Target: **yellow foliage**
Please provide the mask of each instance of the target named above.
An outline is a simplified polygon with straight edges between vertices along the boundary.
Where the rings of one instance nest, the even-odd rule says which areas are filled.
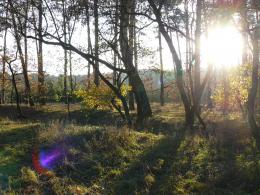
[[[248,91],[250,87],[251,83],[251,76],[250,78],[251,72],[251,67],[249,64],[245,64],[238,67],[235,67],[229,70],[226,74],[226,78],[228,78],[225,85],[226,85],[226,94],[228,97],[228,101],[227,103],[230,108],[235,108],[239,106],[244,106],[246,103],[248,99]],[[217,88],[213,96],[213,99],[217,106],[224,107],[225,105],[225,88],[223,83],[221,83]]]
[[[81,89],[76,91],[75,94],[80,100],[81,98],[81,102],[85,109],[90,110],[95,110],[93,109],[102,110],[109,110],[113,108],[112,101],[113,101],[115,105],[120,106],[121,106],[122,103],[121,103],[120,99],[118,99],[112,89],[111,89],[107,86],[105,84],[101,84],[100,86],[91,85],[87,90]],[[122,96],[126,97],[129,91],[131,91],[131,87],[127,85],[122,85],[120,91],[122,95]]]
[[[38,184],[39,183],[37,174],[32,170],[30,168],[26,167],[22,167],[21,171],[22,175],[23,182],[24,181],[28,183],[34,184]]]

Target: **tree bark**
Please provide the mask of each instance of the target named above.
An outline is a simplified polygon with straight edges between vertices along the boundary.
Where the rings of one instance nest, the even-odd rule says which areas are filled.
[[[89,2],[90,1],[86,0],[85,4],[86,14],[87,30],[87,35],[88,49],[88,53],[89,53],[93,54],[92,49],[91,37],[90,33],[91,35],[90,26],[90,21],[89,6]],[[88,61],[88,65],[87,80],[87,87],[90,87],[90,75],[91,77],[90,72],[91,65]]]
[[[67,92],[67,72],[68,60],[67,51],[68,50],[64,49],[64,81],[63,79],[64,83],[63,96],[65,104],[66,103],[68,103],[67,100],[68,99],[67,96],[68,95]],[[64,0],[62,1],[63,5],[62,4],[63,8],[63,23],[64,43],[67,44],[67,21],[66,16],[67,18],[66,13],[66,0]]]
[[[8,63],[12,78],[12,85],[15,91],[16,97],[16,106],[18,114],[18,117],[22,117],[22,113],[20,105],[20,100],[19,93],[17,87],[15,78],[15,74],[11,65],[11,61],[10,63]]]
[[[95,57],[98,58],[99,58],[99,32],[97,31],[99,31],[98,27],[99,29],[99,24],[98,7],[98,0],[94,0],[94,22],[95,30],[94,28],[95,33],[94,31],[95,37]],[[96,59],[95,63],[95,67],[93,68],[94,78],[94,82],[97,87],[99,84],[99,78],[98,74],[99,70],[99,63]]]
[[[119,0],[116,0],[115,5],[115,18],[114,31],[115,43],[114,41],[115,47],[114,55],[113,57],[114,63],[114,67],[117,67],[118,65],[118,58],[117,54],[118,46],[118,32],[119,16]],[[113,74],[113,85],[116,86],[117,84],[117,73],[114,69]]]
[[[43,45],[41,41],[38,41],[39,48],[38,53],[38,89],[39,103],[42,105],[44,105],[46,100],[45,99],[44,81],[43,63]],[[38,7],[39,13],[39,23],[38,25],[39,31],[38,33],[39,39],[42,39],[42,21],[43,9],[42,0],[40,0],[39,3]]]
[[[152,8],[156,18],[156,20],[159,26],[159,29],[161,33],[165,39],[170,50],[172,56],[173,64],[175,64],[176,72],[176,84],[178,89],[184,106],[185,114],[185,122],[187,126],[193,127],[194,121],[194,113],[192,108],[191,107],[191,103],[185,91],[183,76],[183,70],[181,62],[179,58],[176,50],[173,44],[172,40],[166,30],[161,19],[161,13],[159,9],[156,6],[153,0],[148,0],[149,3]]]
[[[2,96],[1,100],[2,102],[0,103],[5,104],[5,87],[6,77],[5,79],[6,71],[6,62],[5,60],[6,56],[6,52],[7,36],[7,27],[4,32],[4,39],[3,50],[2,65],[3,66],[2,71],[2,92],[1,96]]]
[[[260,130],[255,119],[255,102],[257,93],[258,83],[259,77],[258,79],[259,60],[259,46],[258,41],[256,37],[254,37],[253,42],[253,61],[252,80],[252,84],[251,88],[249,92],[248,101],[248,122],[254,137],[256,141],[256,145],[259,151],[260,151]]]
[[[159,44],[159,48],[160,64],[160,102],[161,106],[164,106],[164,70],[163,65],[162,50],[162,46],[161,33],[158,27],[158,34]]]
[[[202,6],[202,0],[197,0],[196,11],[196,21],[195,40],[195,56],[194,75],[194,90],[193,95],[194,93],[193,100],[194,112],[200,113],[200,90],[201,86],[200,75],[200,65],[201,61],[200,54],[201,30],[201,24]]]
[[[11,12],[12,21],[14,30],[14,34],[16,42],[19,55],[22,66],[23,73],[25,84],[25,88],[26,94],[29,99],[29,102],[30,106],[34,106],[34,102],[31,96],[31,91],[29,79],[26,65],[24,56],[21,45],[20,38],[18,33],[18,29],[17,24],[16,22],[14,13],[15,11],[13,10],[14,8],[11,0],[8,0],[10,6],[12,11]]]
[[[135,14],[131,14],[131,13],[135,13],[135,0],[131,0],[130,15],[129,33],[129,43],[130,57],[133,64],[134,56],[134,44],[135,22]],[[135,107],[134,94],[132,90],[129,93],[129,109],[131,110],[135,110]],[[132,82],[131,78],[129,78],[129,82],[130,86],[132,86]]]
[[[147,94],[142,81],[135,67],[134,67],[131,55],[131,50],[129,44],[128,30],[129,26],[129,14],[130,12],[129,7],[131,7],[132,1],[133,0],[121,0],[120,21],[120,46],[122,56],[124,63],[125,66],[128,71],[128,75],[132,85],[132,89],[134,93],[136,99],[137,107],[137,124],[141,126],[144,120],[152,115],[152,113],[150,105]]]

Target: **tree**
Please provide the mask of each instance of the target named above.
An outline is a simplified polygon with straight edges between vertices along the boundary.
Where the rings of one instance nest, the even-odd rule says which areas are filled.
[[[130,59],[134,64],[134,55],[135,49],[134,51],[135,28],[135,2],[136,4],[135,0],[132,0],[131,2],[130,9],[131,15],[129,17],[129,49],[131,53],[130,54],[131,59]],[[129,94],[129,108],[130,110],[134,110],[135,108],[134,95],[133,91],[130,91]],[[129,82],[132,87],[132,81],[129,77]]]
[[[25,89],[27,97],[28,97],[30,106],[34,106],[34,102],[31,96],[31,91],[28,74],[27,69],[27,67],[24,55],[22,49],[20,39],[19,31],[15,17],[15,9],[11,0],[8,0],[9,6],[10,6],[12,22],[13,27],[14,31],[14,34],[20,59],[23,71],[24,78],[25,84]],[[26,35],[24,32],[23,35],[24,33],[26,37]]]
[[[7,24],[4,30],[4,34],[3,41],[4,41],[3,45],[3,49],[2,64],[2,88],[1,99],[1,103],[5,104],[5,90],[6,76],[5,78],[6,74],[6,63],[5,59],[7,47],[7,39],[8,27]],[[7,20],[8,16],[8,11],[6,11],[5,19]]]
[[[252,72],[252,85],[249,92],[248,99],[248,119],[249,125],[252,131],[254,137],[256,141],[256,145],[259,151],[260,151],[260,130],[256,122],[255,117],[255,108],[256,98],[258,85],[259,75],[258,77],[259,63],[259,35],[258,37],[256,32],[253,36],[252,45],[253,43],[253,62],[252,67],[253,65]]]
[[[162,107],[164,104],[164,72],[163,63],[162,50],[162,46],[161,33],[158,27],[158,34],[159,44],[159,48],[160,64],[160,103]]]
[[[66,102],[68,105],[68,92],[67,85],[68,87],[67,82],[67,75],[68,59],[68,54],[66,49],[64,49],[64,88],[63,92],[64,102]],[[62,0],[62,8],[63,24],[63,31],[64,43],[67,44],[67,16],[68,18],[66,11],[66,0]]]
[[[73,44],[64,39],[65,32],[64,25],[64,16],[69,6],[63,6],[65,0],[60,3],[58,2],[44,1],[46,9],[43,15],[47,26],[43,27],[44,31],[41,38],[32,34],[27,35],[19,28],[16,33],[29,38],[34,39],[46,44],[60,46],[65,50],[74,52],[86,60],[90,64],[91,64],[101,80],[112,89],[122,102],[126,116],[128,111],[128,106],[124,104],[124,98],[120,92],[120,86],[125,80],[124,78],[119,84],[119,86],[115,86],[101,73],[97,64],[102,64],[113,71],[116,71],[118,75],[126,74],[128,78],[132,80],[132,89],[136,97],[137,109],[137,123],[142,124],[143,120],[147,118],[152,114],[149,102],[143,83],[131,59],[131,53],[129,45],[130,12],[125,6],[125,1],[120,2],[120,6],[119,17],[120,21],[119,36],[120,50],[116,51],[118,58],[125,68],[116,67],[107,60],[103,60],[100,56],[96,57],[97,52],[92,53],[86,52],[80,48],[75,47]],[[75,14],[81,14],[83,9],[87,7],[86,3],[89,1],[77,2],[79,4],[74,4],[75,2],[71,2],[71,6]],[[107,48],[115,50],[111,41],[106,41],[108,44],[104,47],[103,42],[98,43],[103,45],[98,49],[98,53],[105,52]],[[24,14],[14,7],[11,11],[14,16],[24,19]],[[32,21],[28,20],[29,28],[34,30],[39,31],[39,27],[34,25]],[[60,17],[61,21],[53,15],[58,14],[58,10],[62,10]],[[102,33],[101,29],[98,29],[99,33],[98,38],[105,40],[101,33]],[[101,17],[102,15],[98,13],[97,17]],[[128,6],[133,2],[127,2]],[[103,5],[99,2],[98,6]],[[100,8],[98,9],[102,10],[105,8]],[[19,3],[12,3],[16,5]],[[48,25],[50,23],[53,25]],[[104,12],[104,16],[106,16]]]
[[[120,3],[120,46],[122,58],[125,67],[128,72],[128,76],[131,83],[132,89],[135,95],[135,97],[137,105],[137,124],[142,124],[144,119],[148,118],[152,115],[152,111],[150,105],[143,83],[133,63],[132,56],[131,48],[129,45],[129,38],[128,34],[129,22],[129,16],[131,12],[131,10],[132,0],[121,0]]]
[[[119,18],[119,0],[115,0],[115,11],[114,32],[115,41],[114,44],[114,48],[115,48],[113,52],[114,54],[113,58],[114,67],[117,67],[118,65],[118,53],[117,55],[118,49],[118,34]],[[113,85],[117,85],[117,72],[115,71],[113,71]]]
[[[200,55],[199,51],[200,47],[199,45],[200,41],[199,42],[200,37],[201,13],[202,0],[198,0],[197,5],[197,18],[199,18],[196,24],[197,28],[197,36],[195,36],[195,40],[197,37],[197,44],[195,43],[197,50],[196,64],[195,68],[195,72],[194,76],[197,83],[195,85],[196,89],[196,96],[195,94],[190,98],[189,93],[185,87],[185,82],[183,78],[183,70],[182,63],[175,47],[173,43],[172,39],[167,30],[170,26],[164,23],[162,16],[162,12],[163,2],[159,2],[158,7],[154,0],[148,0],[149,4],[151,7],[154,15],[159,26],[159,30],[165,39],[170,51],[172,55],[173,64],[175,64],[176,76],[176,84],[179,91],[184,106],[185,114],[185,123],[193,129],[195,115],[196,115],[200,123],[205,127],[203,120],[202,120],[198,111],[200,100],[205,87],[209,77],[211,71],[211,67],[208,68],[206,75],[200,84]],[[184,36],[188,36],[181,31],[177,28],[173,28],[173,29]]]
[[[98,58],[99,58],[99,23],[98,6],[98,0],[94,0],[94,17],[95,31],[94,29],[95,33],[94,33],[95,35],[95,57]],[[94,72],[94,82],[97,87],[99,84],[99,79],[98,75],[99,69],[99,63],[96,59],[95,62],[95,66],[93,70]]]
[[[89,5],[89,1],[87,0],[84,2],[86,14],[87,31],[87,37],[88,53],[89,53],[93,55],[92,47],[91,38],[90,24],[90,20]],[[92,64],[88,63],[88,68],[87,77],[88,83],[88,87],[90,87],[90,73],[91,65]]]
[[[15,91],[16,99],[16,105],[18,116],[18,117],[22,117],[23,116],[22,113],[20,105],[20,98],[16,82],[15,73],[12,66],[12,63],[16,61],[17,59],[17,53],[16,51],[16,55],[14,59],[8,59],[8,57],[6,56],[3,57],[3,60],[8,64],[10,72],[11,72],[12,84],[13,87]]]
[[[45,103],[45,97],[44,80],[43,63],[43,45],[41,41],[38,41],[39,48],[37,49],[38,51],[38,92],[39,100],[40,104],[44,105]],[[43,4],[42,0],[39,0],[38,8],[39,14],[38,12],[39,17],[38,28],[39,29],[38,33],[39,39],[42,39],[42,30],[43,32],[42,26],[43,8]]]

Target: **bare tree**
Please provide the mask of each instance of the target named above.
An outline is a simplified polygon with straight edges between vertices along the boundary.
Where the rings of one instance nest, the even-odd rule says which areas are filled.
[[[15,9],[11,0],[8,0],[9,6],[10,4],[11,15],[14,32],[15,39],[17,46],[17,47],[19,54],[20,59],[23,71],[23,73],[25,84],[25,89],[27,97],[28,97],[30,106],[34,106],[34,102],[31,96],[31,91],[28,74],[27,67],[25,60],[25,58],[22,49],[20,39],[20,37],[17,24],[15,17]]]
[[[4,35],[3,39],[4,41],[3,46],[3,50],[2,65],[3,69],[2,67],[2,88],[1,101],[2,101],[1,103],[5,104],[5,89],[6,77],[5,79],[6,73],[6,61],[5,61],[7,46],[7,33],[8,28],[6,27],[4,31]],[[7,13],[6,11],[6,19],[8,15],[7,16],[8,11]]]
[[[160,102],[161,106],[164,106],[164,70],[163,63],[162,50],[162,46],[161,33],[158,27],[158,32],[159,46],[159,50],[160,66]]]
[[[121,6],[120,13],[120,50],[121,48],[122,59],[124,63],[124,65],[128,72],[129,79],[131,82],[133,92],[134,92],[137,105],[137,113],[138,117],[137,122],[139,125],[143,123],[144,120],[152,115],[152,113],[148,98],[142,81],[133,63],[131,52],[131,48],[129,45],[129,40],[128,31],[130,19],[129,17],[129,13],[131,13],[131,10],[132,0],[121,0],[120,3],[120,8]]]
[[[95,31],[94,35],[95,33],[95,57],[98,58],[99,58],[99,23],[98,6],[98,0],[94,0],[94,22],[95,30],[93,31]],[[99,79],[98,75],[99,69],[99,63],[96,59],[95,63],[95,67],[93,68],[94,72],[94,82],[97,87],[99,84]]]
[[[259,79],[258,75],[259,67],[259,38],[255,32],[252,42],[253,46],[253,60],[252,79],[252,84],[251,88],[249,92],[248,99],[248,121],[254,137],[255,138],[257,147],[260,152],[260,130],[255,119],[255,107],[257,91]]]
[[[38,92],[39,100],[40,104],[44,105],[45,103],[45,98],[44,81],[43,63],[43,45],[41,41],[38,41],[39,48],[38,49]],[[39,18],[38,29],[39,29],[38,33],[39,39],[42,39],[42,34],[43,28],[42,30],[43,14],[43,4],[42,0],[39,0],[38,8],[39,12]]]

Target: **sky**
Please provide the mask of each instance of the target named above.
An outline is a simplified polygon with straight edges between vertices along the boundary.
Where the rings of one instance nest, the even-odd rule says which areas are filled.
[[[201,65],[204,69],[208,64],[212,64],[216,66],[231,66],[239,64],[241,62],[242,50],[242,39],[240,34],[234,24],[229,24],[229,26],[211,26],[209,29],[208,38],[206,38],[205,33],[202,37],[201,45],[202,63]],[[158,36],[158,29],[157,24],[153,24],[142,31],[142,35],[138,38],[140,41],[142,46],[152,51],[150,55],[138,59],[138,69],[159,68],[159,54],[158,49],[159,45]],[[56,75],[63,74],[64,58],[64,52],[62,47],[43,44],[44,68],[47,74]],[[87,46],[87,28],[79,23],[76,26],[72,39],[72,44],[78,48],[82,48],[86,50]],[[87,75],[87,62],[78,55],[73,53],[72,57],[73,71],[73,75]],[[174,65],[172,59],[171,54],[165,41],[162,35],[163,59],[164,70],[173,70]],[[37,57],[35,47],[35,40],[29,40],[29,71],[37,71]],[[8,33],[7,43],[8,47],[8,55],[13,55],[15,52],[15,42],[10,29]],[[183,62],[185,59],[185,39],[179,35],[181,57]],[[111,61],[111,52],[105,55],[101,55],[101,58],[105,60]],[[176,34],[173,32],[173,43],[178,51]],[[100,65],[101,72],[110,72],[110,70],[102,65]],[[3,43],[3,38],[0,36],[0,46],[2,49]],[[93,30],[93,25],[92,28],[92,43],[94,43]],[[17,67],[19,67],[19,60],[16,61]],[[94,24],[92,20],[90,24]],[[185,67],[184,63],[183,67]]]

